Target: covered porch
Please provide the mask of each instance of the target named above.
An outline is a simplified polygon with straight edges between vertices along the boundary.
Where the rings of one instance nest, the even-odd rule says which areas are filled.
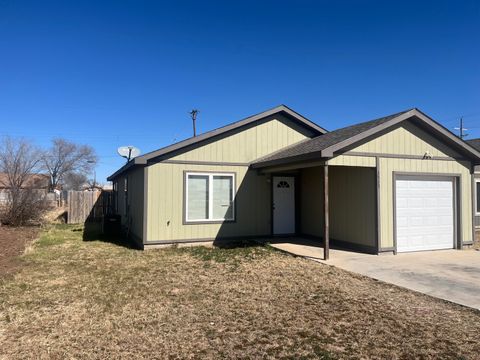
[[[325,161],[288,167],[264,169],[259,170],[271,177],[272,191],[272,246],[297,255],[327,260],[330,256],[330,248],[373,254],[378,254],[377,197],[377,176],[376,167],[368,166],[355,166],[331,165]]]

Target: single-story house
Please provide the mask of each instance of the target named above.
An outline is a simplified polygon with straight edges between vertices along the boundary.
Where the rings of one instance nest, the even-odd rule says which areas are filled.
[[[474,173],[475,173],[474,178],[475,176],[474,191],[474,200],[475,198],[474,209],[475,213],[474,224],[477,229],[480,229],[480,166],[475,166]],[[467,140],[467,141],[470,145],[480,151],[480,138],[476,139]]]
[[[117,211],[124,225],[140,247],[146,248],[162,244],[209,242],[247,237],[295,236],[316,239],[324,246],[327,258],[330,239],[339,245],[371,253],[394,252],[462,248],[474,242],[474,166],[480,164],[480,152],[416,108],[329,132],[283,104],[275,108],[132,159],[107,179],[114,184]]]
[[[40,196],[47,196],[50,185],[50,176],[46,174],[29,174],[21,189],[33,189]],[[11,183],[9,179],[8,174],[4,173],[0,173],[0,203],[6,203],[9,198],[9,194],[11,190]]]

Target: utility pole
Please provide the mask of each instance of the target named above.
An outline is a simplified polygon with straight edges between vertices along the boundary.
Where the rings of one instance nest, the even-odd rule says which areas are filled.
[[[196,137],[196,121],[197,115],[199,111],[197,109],[193,109],[188,113],[191,115],[193,126],[193,136]]]
[[[460,117],[460,122],[459,127],[455,127],[455,130],[459,130],[459,134],[458,136],[462,139],[468,135],[468,134],[463,131],[469,130],[468,129],[463,127],[463,117]]]

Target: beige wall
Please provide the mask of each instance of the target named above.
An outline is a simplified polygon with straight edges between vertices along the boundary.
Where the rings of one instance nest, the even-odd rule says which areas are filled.
[[[389,132],[356,147],[350,150],[356,152],[365,152],[384,153],[400,155],[411,155],[422,156],[428,151],[432,156],[439,157],[459,157],[458,153],[451,149],[445,144],[422,129],[409,122],[405,122],[401,126],[394,129]]]
[[[248,163],[254,160],[300,141],[306,139],[311,132],[300,128],[290,120],[280,115],[279,114],[267,121],[261,122],[259,125],[250,127],[244,130],[233,134],[187,152],[171,157],[170,160],[206,161],[215,162],[243,162]]]
[[[140,167],[128,173],[128,190],[129,215],[130,221],[131,231],[137,238],[142,239],[143,237],[143,233],[144,191],[144,168]]]
[[[269,235],[271,231],[271,197],[270,188],[271,184],[267,176],[260,175],[255,171],[248,171],[247,166],[215,166],[193,165],[159,163],[149,167],[148,174],[148,213],[147,241],[179,240],[184,239],[208,239],[225,237],[248,236],[262,236]],[[236,173],[235,222],[198,224],[183,224],[184,188],[184,171],[225,172],[231,172]]]
[[[249,171],[247,166],[232,163],[246,163],[302,140],[308,135],[288,126],[288,120],[276,118],[182,154],[176,154],[165,163],[157,163],[148,167],[147,241],[202,239],[242,236],[265,236],[271,233],[271,188],[270,175],[262,175],[255,171]],[[349,151],[368,153],[372,155],[357,156],[342,154],[330,160],[330,180],[331,238],[371,246],[375,245],[376,227],[376,155],[383,154],[423,156],[426,151],[437,157],[455,157],[459,155],[425,132],[411,124],[406,124]],[[425,160],[389,158],[381,155],[378,160],[380,183],[380,244],[384,249],[393,246],[393,172],[410,172],[453,175],[460,174],[462,236],[464,241],[471,241],[472,233],[471,177],[469,163],[450,160]],[[236,174],[236,221],[231,223],[183,225],[184,187],[184,171],[221,172],[232,172]],[[301,231],[308,235],[323,236],[322,167],[302,168],[300,179]],[[131,185],[135,190],[135,209],[132,213],[135,231],[141,230],[143,207],[143,185]],[[143,168],[140,173],[128,175],[138,179],[134,183],[143,184]],[[186,164],[181,161],[216,162],[216,165]],[[119,180],[119,211],[122,207],[122,176]]]
[[[132,170],[117,178],[117,207],[118,213],[121,217],[121,222],[123,227],[127,227],[130,226],[130,232],[133,234],[137,241],[143,237],[143,203],[144,199],[143,195],[144,183],[144,168],[137,168]],[[125,178],[128,178],[128,203],[129,211],[127,211],[125,200]]]
[[[330,238],[373,248],[376,246],[376,206],[376,173],[375,169],[371,168],[336,166],[330,166],[329,172],[330,225]]]
[[[375,164],[375,155],[379,155],[380,183],[380,211],[381,215],[380,228],[380,243],[382,248],[389,248],[394,246],[393,203],[393,172],[399,172],[429,174],[460,175],[460,207],[462,239],[466,242],[472,241],[472,207],[471,176],[470,172],[471,164],[467,161],[454,160],[446,158],[459,157],[459,154],[440,141],[413,124],[408,122],[403,125],[370,141],[351,149],[350,151],[329,161],[329,164],[339,164],[347,166],[358,166],[358,164]],[[411,159],[407,156],[423,156],[427,151],[434,157],[444,158],[445,160]],[[349,152],[364,153],[372,154],[370,156],[356,156],[348,155]],[[383,155],[386,154],[395,156],[406,155],[406,159],[393,158]]]
[[[165,163],[154,164],[148,167],[147,241],[154,241],[193,239],[208,239],[222,237],[249,236],[264,236],[271,234],[271,192],[269,178],[254,171],[249,171],[247,166],[232,165],[231,163],[246,163],[290,145],[306,139],[311,132],[299,126],[281,115],[277,115],[257,124],[184,153],[174,155]],[[184,188],[184,171],[223,172],[234,172],[236,176],[236,222],[219,224],[208,223],[204,224],[183,224]],[[182,164],[181,161],[214,162],[220,164],[216,165]]]
[[[330,165],[344,166],[367,167],[374,167],[376,166],[376,162],[374,157],[364,157],[356,156],[340,155],[328,161],[329,166]]]
[[[300,212],[301,216],[300,221],[300,229],[303,234],[312,236],[323,237],[324,218],[323,203],[323,168],[321,167],[302,168],[300,179]]]
[[[115,180],[117,183],[116,187],[117,189],[116,196],[116,200],[117,214],[121,216],[122,225],[124,225],[126,221],[126,216],[125,218],[126,212],[125,206],[124,191],[125,191],[124,184],[125,176],[128,174],[126,173],[121,176],[120,176]]]
[[[348,242],[359,245],[374,247],[376,243],[376,173],[374,168],[338,166],[329,166],[329,195],[330,217],[330,235],[332,239]],[[324,224],[323,213],[323,167],[313,167],[302,169],[301,175],[300,203],[301,209],[301,233],[308,235],[323,237]]]

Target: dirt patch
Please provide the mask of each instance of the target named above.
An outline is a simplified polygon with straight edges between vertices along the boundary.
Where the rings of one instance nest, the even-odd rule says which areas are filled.
[[[37,238],[40,228],[38,227],[20,227],[16,228],[7,226],[0,226],[0,277],[2,277],[13,274],[18,268],[20,264],[19,256],[23,253],[25,249],[33,240]]]
[[[24,258],[25,265],[15,278],[0,284],[0,358],[12,358],[145,359],[217,359],[338,359],[477,359],[480,352],[480,312],[346,272],[336,268],[283,254],[266,247],[252,246],[230,249],[206,248],[172,248],[142,252],[109,243],[102,239],[83,241],[81,228],[62,225],[47,231]]]

